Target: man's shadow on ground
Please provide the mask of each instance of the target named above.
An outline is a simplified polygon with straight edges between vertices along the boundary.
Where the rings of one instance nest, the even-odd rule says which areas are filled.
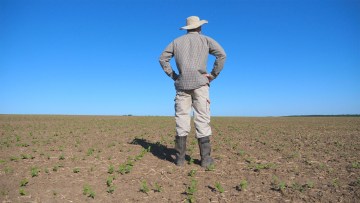
[[[143,147],[144,149],[148,149],[150,146],[150,152],[155,156],[160,159],[169,161],[170,162],[175,163],[176,151],[174,148],[169,148],[159,142],[153,143],[150,142],[144,139],[134,138],[130,143],[130,144],[139,145]],[[185,159],[188,163],[191,159],[192,158],[188,155],[187,156],[186,154]],[[197,159],[193,159],[195,164],[200,164],[200,161]]]

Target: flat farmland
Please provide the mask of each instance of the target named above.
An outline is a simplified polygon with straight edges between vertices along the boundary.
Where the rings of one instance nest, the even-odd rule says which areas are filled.
[[[7,202],[359,202],[360,196],[360,117],[283,117],[261,118],[235,117],[213,117],[211,123],[213,131],[212,142],[212,155],[216,163],[215,167],[204,169],[199,166],[199,151],[193,128],[187,142],[187,164],[183,167],[178,167],[173,163],[175,155],[174,147],[175,129],[174,117],[97,116],[6,115],[0,115],[0,202]]]

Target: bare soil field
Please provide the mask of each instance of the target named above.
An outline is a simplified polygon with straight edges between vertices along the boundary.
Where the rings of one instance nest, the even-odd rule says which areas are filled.
[[[204,169],[199,166],[199,151],[193,129],[187,141],[187,164],[183,167],[177,167],[174,163],[174,154],[175,122],[173,117],[89,116],[52,116],[0,115],[0,202],[7,202],[359,202],[360,196],[360,117],[296,117],[246,118],[212,117],[213,135],[211,139],[213,149],[212,154],[216,163],[215,167]]]

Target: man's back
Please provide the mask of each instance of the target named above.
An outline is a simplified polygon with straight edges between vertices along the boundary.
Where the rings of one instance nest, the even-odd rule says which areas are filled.
[[[189,90],[198,88],[209,83],[208,79],[202,75],[207,73],[206,67],[209,53],[214,55],[217,59],[216,63],[217,65],[213,70],[215,77],[221,71],[226,56],[224,51],[220,45],[216,41],[211,38],[201,34],[197,32],[190,32],[176,39],[171,43],[167,47],[162,54],[160,58],[160,63],[164,68],[173,56],[174,56],[179,73],[179,77],[177,77],[175,83],[176,89]]]

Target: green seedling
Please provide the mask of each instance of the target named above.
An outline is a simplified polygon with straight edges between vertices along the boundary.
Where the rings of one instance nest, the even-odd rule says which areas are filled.
[[[3,142],[0,146],[3,146],[10,147],[10,142],[11,141],[7,140]]]
[[[353,167],[351,168],[359,169],[360,167],[360,162],[353,162],[351,166]]]
[[[65,158],[63,154],[62,153],[59,157],[59,160],[65,160]]]
[[[111,174],[113,174],[114,170],[114,166],[111,164],[108,169],[108,173]]]
[[[274,176],[272,181],[271,182],[271,187],[272,189],[277,191],[284,192],[284,191],[286,188],[287,187],[285,182],[278,180],[280,179],[276,176]]]
[[[10,167],[5,167],[4,172],[6,173],[4,174],[9,174],[13,173],[13,169]]]
[[[195,202],[195,198],[194,196],[197,190],[197,181],[195,179],[191,179],[191,184],[187,187],[186,191],[187,197],[187,201],[191,203]]]
[[[141,184],[140,191],[147,194],[150,190],[148,186],[146,181],[144,179]]]
[[[20,159],[18,157],[12,156],[10,157],[10,161],[14,161],[16,162]]]
[[[109,176],[107,179],[106,183],[109,188],[113,183],[114,178],[115,180],[114,176]]]
[[[237,153],[237,155],[241,156],[245,155],[245,151],[241,150],[240,149]]]
[[[133,166],[134,165],[134,161],[136,161],[134,157],[133,159],[130,155],[128,158],[127,156],[127,162],[125,164]]]
[[[19,144],[19,146],[24,147],[29,147],[30,145],[26,143],[22,143],[24,144]],[[18,146],[18,145],[17,144],[17,146]]]
[[[188,163],[190,165],[194,164],[194,159],[191,157]]]
[[[326,167],[326,164],[322,163],[319,163],[318,165],[318,169],[319,168],[323,170],[326,169],[327,165]]]
[[[262,169],[269,169],[275,166],[276,165],[271,163],[267,163],[265,164],[256,164],[252,166],[249,166],[253,169],[255,170],[253,171],[260,171]]]
[[[54,166],[53,169],[54,172],[58,171],[59,167],[60,168],[64,166],[60,164],[58,164]]]
[[[21,187],[25,187],[29,182],[26,178],[20,181],[20,185]]]
[[[284,182],[280,182],[278,185],[278,190],[283,191],[284,191],[286,187],[286,183]]]
[[[33,159],[36,157],[31,156],[33,155],[27,154],[21,154],[20,157],[21,155],[21,159]]]
[[[19,194],[22,196],[26,195],[25,189],[24,188],[20,188],[19,190]]]
[[[250,164],[253,163],[254,159],[250,157],[246,157],[245,160],[246,162]]]
[[[215,185],[215,187],[217,190],[218,191],[221,193],[225,192],[224,191],[224,188],[222,186],[219,182],[216,182]]]
[[[339,186],[339,182],[338,178],[336,178],[332,180],[332,184],[334,187],[338,187]]]
[[[197,190],[197,181],[195,179],[191,179],[191,183],[190,186],[187,187],[186,193],[192,195],[194,195]]]
[[[113,185],[111,186],[109,186],[107,190],[107,192],[112,194],[115,190],[115,186]]]
[[[108,147],[113,147],[117,145],[115,144],[117,143],[113,142],[109,144]]]
[[[155,183],[155,190],[153,191],[158,192],[162,192],[162,186],[160,186],[156,181]]]
[[[94,151],[96,150],[92,148],[89,148],[87,152],[87,156],[89,156],[93,155]]]
[[[137,161],[142,159],[143,155],[140,154],[140,155],[135,156],[134,160],[136,160]]]
[[[296,182],[292,184],[291,188],[295,190],[297,190],[301,192],[305,191],[306,189],[310,189],[314,187],[314,183],[310,181],[309,180],[306,184],[302,185],[298,183],[296,183]]]
[[[80,169],[78,168],[74,168],[73,171],[73,173],[79,173],[80,171]]]
[[[312,181],[308,181],[305,186],[308,188],[314,188],[314,183]]]
[[[39,168],[36,167],[32,167],[31,170],[31,176],[34,177],[38,176],[40,171]]]
[[[83,188],[83,194],[87,196],[88,197],[90,197],[94,199],[95,197],[95,193],[89,185],[85,185]]]
[[[295,182],[296,183],[293,183],[291,187],[292,189],[297,190],[301,192],[303,192],[305,188],[301,185],[300,184]]]
[[[137,161],[137,160],[141,160],[146,153],[150,152],[151,148],[151,147],[150,145],[147,149],[143,149],[140,153],[139,155],[135,156],[134,160]]]
[[[236,189],[239,191],[245,191],[246,190],[248,186],[248,182],[246,180],[242,180],[238,186],[236,186]]]
[[[121,164],[119,167],[118,172],[122,174],[123,175],[131,172],[133,165],[125,164]]]
[[[187,176],[194,177],[197,171],[194,169],[193,169],[187,174],[189,175]]]

